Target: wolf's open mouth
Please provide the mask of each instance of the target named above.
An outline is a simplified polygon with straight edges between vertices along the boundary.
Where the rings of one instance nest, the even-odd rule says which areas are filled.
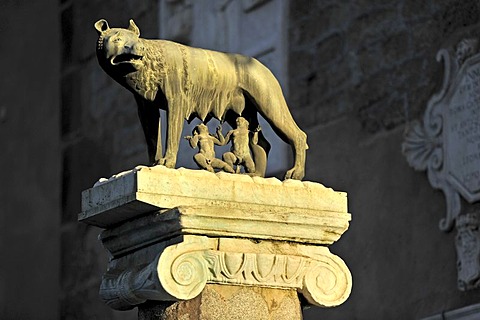
[[[140,60],[144,57],[141,56],[129,53],[124,53],[126,54],[121,54],[111,58],[110,61],[112,65],[117,65],[121,63],[130,63],[135,60]]]

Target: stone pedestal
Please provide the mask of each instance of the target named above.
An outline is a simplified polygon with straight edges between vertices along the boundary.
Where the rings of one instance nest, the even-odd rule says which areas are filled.
[[[299,292],[305,304],[334,308],[349,297],[352,282],[350,272],[342,260],[330,252],[327,246],[340,238],[347,228],[350,220],[345,193],[336,192],[317,183],[289,180],[282,182],[274,178],[263,178],[185,169],[174,170],[159,166],[151,168],[140,167],[99,182],[91,189],[84,191],[79,221],[105,228],[99,238],[111,255],[108,269],[103,278],[99,295],[112,308],[123,310],[139,306],[139,319],[301,319]]]
[[[196,297],[190,300],[182,301],[174,303],[147,303],[139,306],[139,320],[145,319],[146,320],[154,319],[171,320],[183,319],[187,320],[208,319],[244,319],[267,320],[281,320],[302,319],[301,307],[296,290],[292,289],[288,290],[262,287],[221,285],[213,284],[207,284],[202,292]]]

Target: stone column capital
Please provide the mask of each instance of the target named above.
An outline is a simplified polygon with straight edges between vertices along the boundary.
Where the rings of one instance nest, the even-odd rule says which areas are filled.
[[[216,241],[207,238],[193,237],[189,241],[168,247],[160,256],[157,270],[160,281],[164,289],[175,298],[182,300],[192,299],[202,291],[206,283],[254,286],[287,289],[295,289],[300,293],[313,305],[324,307],[331,307],[336,306],[344,302],[350,294],[352,282],[351,275],[343,260],[333,254],[325,247],[314,247],[267,242],[256,243],[255,250],[247,250],[252,247],[248,240],[236,239],[220,239]],[[219,246],[221,248],[225,246],[226,250],[214,249],[218,242],[227,242]]]
[[[202,236],[183,236],[182,242],[168,246],[153,261],[142,268],[128,268],[119,272],[110,270],[103,279],[100,294],[107,304],[117,309],[127,309],[151,299],[158,300],[190,300],[199,295],[207,283],[264,287],[269,288],[294,289],[305,297],[310,304],[323,307],[332,307],[343,303],[349,296],[352,284],[351,274],[342,259],[331,253],[327,247],[306,246],[299,244],[286,244],[264,241],[253,243],[249,240],[239,239],[214,239]]]

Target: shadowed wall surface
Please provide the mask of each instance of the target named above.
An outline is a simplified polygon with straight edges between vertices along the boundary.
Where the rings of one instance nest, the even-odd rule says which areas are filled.
[[[290,94],[290,105],[294,106],[294,115],[309,137],[310,150],[307,156],[307,180],[319,181],[337,190],[346,190],[349,195],[349,211],[353,214],[350,229],[331,249],[345,260],[353,274],[353,289],[349,300],[339,308],[327,310],[313,309],[306,311],[305,318],[346,319],[417,319],[478,302],[479,291],[460,292],[457,288],[456,256],[454,239],[455,231],[444,233],[438,229],[439,220],[445,216],[445,201],[442,193],[432,189],[425,174],[416,172],[409,166],[401,153],[404,129],[412,120],[420,118],[431,95],[439,90],[443,77],[443,66],[434,59],[437,52],[448,38],[464,27],[478,24],[479,3],[472,1],[459,2],[451,1],[353,1],[295,1],[290,3],[290,54],[289,58]]]
[[[0,5],[0,28],[2,72],[0,81],[0,187],[0,319],[59,319],[59,270],[60,252],[59,248],[60,212],[59,200],[61,184],[60,165],[59,104],[60,41],[59,37],[60,27],[56,1],[3,1]]]

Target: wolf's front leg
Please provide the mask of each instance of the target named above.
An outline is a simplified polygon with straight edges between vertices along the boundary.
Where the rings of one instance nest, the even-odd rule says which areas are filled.
[[[138,108],[138,115],[144,132],[149,158],[149,165],[153,165],[158,164],[162,155],[161,132],[159,124],[160,124],[160,113],[158,107],[154,106],[153,104],[149,103],[141,97],[137,95],[135,95],[136,100]]]
[[[170,168],[175,168],[176,160],[179,147],[180,139],[183,127],[184,118],[177,108],[182,108],[182,105],[172,105],[168,108],[174,111],[167,110],[167,128],[166,147],[165,156],[160,163]]]

